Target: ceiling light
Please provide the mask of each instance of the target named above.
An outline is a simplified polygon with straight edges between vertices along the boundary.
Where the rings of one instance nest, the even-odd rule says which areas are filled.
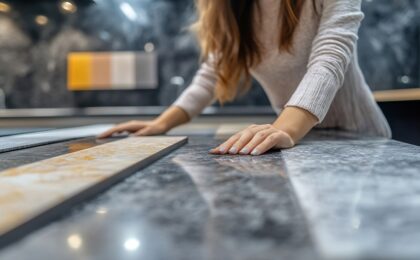
[[[0,2],[0,12],[7,13],[11,10],[11,9],[10,5],[4,2]]]
[[[64,13],[75,13],[77,11],[77,7],[75,3],[69,0],[65,0],[60,3],[60,10]]]
[[[35,17],[35,21],[38,25],[42,26],[46,26],[44,25],[48,24],[49,20],[48,17],[47,17],[44,15],[38,15]]]

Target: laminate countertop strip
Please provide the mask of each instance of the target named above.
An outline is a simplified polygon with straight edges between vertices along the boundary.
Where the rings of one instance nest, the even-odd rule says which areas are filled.
[[[27,233],[45,224],[58,214],[61,214],[76,203],[81,202],[116,183],[139,169],[144,167],[187,142],[187,137],[132,137],[108,143],[76,152],[52,158],[0,172],[0,246],[9,243]]]
[[[32,147],[49,144],[64,141],[91,136],[94,136],[112,127],[112,125],[90,125],[92,126],[87,126],[70,128],[39,132],[33,133],[21,134],[12,136],[0,137],[0,153],[29,148]]]

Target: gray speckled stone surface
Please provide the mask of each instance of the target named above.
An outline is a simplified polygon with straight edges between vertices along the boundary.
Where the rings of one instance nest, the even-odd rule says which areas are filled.
[[[232,156],[227,157],[209,156],[207,150],[219,142],[210,137],[190,138],[189,144],[134,175],[95,199],[79,206],[71,212],[63,212],[63,218],[30,234],[20,241],[0,251],[0,259],[154,259],[294,259],[313,258],[315,254],[303,216],[296,202],[284,170],[284,164],[279,151],[259,158]],[[28,149],[0,155],[1,168],[8,168],[17,165],[96,145],[96,141],[81,140]]]
[[[286,163],[287,171],[307,217],[317,245],[325,257],[333,259],[356,259],[360,258],[389,259],[420,259],[420,147],[410,145],[388,140],[326,140],[322,141],[308,141],[295,148],[284,152],[283,157]]]
[[[302,144],[292,149],[267,154],[260,157],[240,156],[209,156],[207,150],[220,142],[211,136],[190,137],[189,144],[160,160],[104,193],[68,212],[63,212],[61,218],[46,226],[41,228],[0,251],[0,259],[216,259],[385,259],[420,258],[420,252],[415,245],[420,239],[420,178],[420,148],[388,140],[357,137],[349,133],[322,132],[318,131],[309,136]],[[0,170],[99,144],[96,140],[84,139],[7,153],[0,155]]]

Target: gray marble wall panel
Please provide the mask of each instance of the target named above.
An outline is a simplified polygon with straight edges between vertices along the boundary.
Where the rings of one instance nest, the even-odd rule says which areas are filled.
[[[0,97],[5,93],[7,108],[46,107],[62,107],[140,105],[169,105],[190,82],[198,66],[199,51],[193,36],[185,28],[194,21],[194,9],[193,0],[75,0],[76,12],[66,12],[59,9],[60,1],[56,0],[28,1],[17,0],[9,1],[10,9],[0,13]],[[359,51],[361,66],[372,89],[410,88],[419,86],[420,62],[420,40],[419,23],[420,1],[412,0],[365,0],[363,6],[366,16],[360,32]],[[141,51],[152,43],[159,56],[159,86],[157,90],[112,91],[73,93],[66,90],[66,57],[70,51]],[[255,83],[250,92],[232,105],[268,105],[267,97]],[[47,18],[36,22],[39,14]]]

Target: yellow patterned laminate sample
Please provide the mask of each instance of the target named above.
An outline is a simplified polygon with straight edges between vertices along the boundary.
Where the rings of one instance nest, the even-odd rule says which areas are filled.
[[[0,236],[34,217],[98,183],[126,169],[164,149],[181,142],[186,141],[186,137],[132,137],[56,157],[0,172]]]

